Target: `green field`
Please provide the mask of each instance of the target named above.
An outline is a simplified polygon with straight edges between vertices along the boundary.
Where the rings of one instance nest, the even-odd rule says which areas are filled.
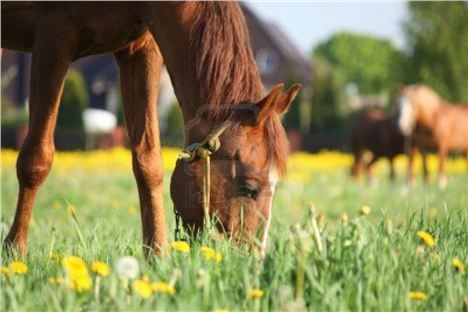
[[[57,155],[51,174],[38,195],[29,234],[29,254],[25,257],[2,255],[2,265],[6,267],[12,260],[21,260],[29,266],[26,275],[1,276],[1,311],[50,310],[231,310],[371,310],[388,311],[413,310],[464,311],[468,309],[468,275],[457,271],[452,264],[453,257],[466,264],[468,260],[468,177],[463,164],[449,164],[449,183],[447,189],[440,191],[434,180],[427,185],[420,182],[410,189],[404,184],[404,166],[400,160],[398,180],[393,183],[386,180],[386,166],[382,163],[376,169],[378,184],[352,181],[348,176],[349,156],[324,154],[313,157],[303,155],[290,165],[290,175],[279,186],[275,199],[269,249],[265,260],[226,241],[213,241],[206,237],[192,244],[190,252],[186,254],[173,250],[165,257],[145,260],[141,251],[141,237],[137,190],[130,167],[128,152],[120,151],[119,157],[91,154]],[[61,285],[51,285],[48,278],[65,277],[61,262],[48,256],[52,252],[62,258],[73,255],[83,258],[88,265],[97,260],[109,263],[110,276],[97,278],[90,272],[93,282],[91,289],[80,292],[68,288],[66,281]],[[131,281],[120,279],[115,270],[116,260],[125,255],[135,256],[140,264],[140,280],[152,282],[172,282],[176,294],[156,292],[143,299]],[[3,154],[1,232],[3,238],[11,223],[18,189],[14,167],[14,153]],[[171,241],[174,223],[168,190],[169,172],[165,181],[165,202]],[[314,223],[307,209],[312,201],[316,206],[322,251],[312,230]],[[210,246],[222,255],[222,261],[205,260],[200,251],[200,246]],[[433,247],[424,246],[417,235],[417,231],[426,231],[434,236],[436,243]],[[409,291],[421,291],[427,295],[426,301],[408,298]],[[364,205],[371,207],[370,215],[360,216],[359,210]],[[261,289],[264,295],[252,299],[251,289]],[[76,222],[68,211],[68,204],[75,206]],[[165,162],[171,164],[174,153],[165,152]],[[350,219],[345,223],[340,216],[345,211]]]

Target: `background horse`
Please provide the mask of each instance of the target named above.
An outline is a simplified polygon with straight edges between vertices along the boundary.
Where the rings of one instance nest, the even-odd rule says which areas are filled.
[[[56,2],[50,3],[2,2],[2,47],[19,50],[32,53],[29,111],[29,132],[17,159],[17,174],[19,182],[19,195],[14,221],[5,243],[16,247],[21,251],[26,251],[28,227],[36,194],[51,169],[54,153],[53,135],[66,72],[74,60],[93,54],[113,52],[119,68],[122,96],[140,202],[144,245],[149,249],[159,250],[167,244],[165,221],[162,199],[163,175],[156,104],[163,57],[184,116],[186,145],[203,140],[217,124],[229,118],[231,127],[220,137],[221,148],[214,157],[212,168],[211,213],[216,215],[229,233],[238,233],[243,223],[247,233],[254,233],[264,224],[263,240],[265,244],[276,178],[284,171],[288,150],[287,139],[279,118],[288,108],[298,91],[298,85],[283,95],[281,85],[263,98],[264,92],[251,50],[244,18],[238,4],[230,2]],[[201,160],[188,164],[178,161],[171,183],[171,196],[186,226],[202,226],[203,212],[200,192],[202,188]]]
[[[406,87],[401,90],[399,98],[399,115],[398,124],[403,134],[409,138],[412,142],[412,146],[409,156],[408,178],[410,182],[413,180],[413,163],[416,148],[421,148],[424,156],[426,149],[435,148],[438,150],[439,164],[439,184],[441,188],[445,188],[447,181],[445,173],[445,162],[448,152],[463,152],[468,154],[468,104],[460,104],[456,105],[446,102],[434,91],[427,86],[423,85],[412,85]],[[424,169],[427,173],[427,166],[424,161]]]
[[[397,127],[395,119],[389,116],[381,109],[372,108],[366,110],[361,113],[354,119],[351,131],[351,136],[350,140],[352,153],[354,158],[354,162],[351,169],[351,176],[358,177],[363,165],[370,180],[371,178],[371,167],[377,160],[383,157],[388,159],[390,167],[390,178],[393,180],[395,176],[394,163],[394,158],[398,155],[404,153],[404,138]],[[364,163],[363,157],[366,150],[372,152],[372,157],[368,162]]]

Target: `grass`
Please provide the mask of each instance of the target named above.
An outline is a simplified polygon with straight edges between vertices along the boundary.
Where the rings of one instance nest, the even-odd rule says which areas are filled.
[[[115,151],[107,153],[79,154],[58,154],[53,169],[38,197],[29,233],[30,251],[26,257],[2,255],[2,265],[7,265],[13,260],[22,260],[30,269],[25,275],[1,276],[1,311],[50,310],[329,310],[435,310],[466,311],[468,303],[468,275],[455,271],[451,260],[456,257],[466,264],[468,259],[468,181],[463,162],[451,159],[448,189],[440,191],[433,180],[428,186],[420,182],[411,190],[403,183],[404,159],[398,162],[399,179],[394,183],[387,182],[385,163],[378,164],[376,171],[379,183],[371,186],[364,182],[353,182],[346,176],[351,159],[348,155],[325,153],[315,156],[299,154],[291,158],[289,176],[280,185],[274,201],[274,217],[270,234],[269,254],[263,259],[226,241],[214,241],[205,236],[193,244],[188,255],[172,249],[167,257],[144,259],[141,252],[141,237],[137,192],[127,151]],[[98,260],[108,263],[111,270],[110,276],[97,279],[93,274],[93,289],[79,293],[62,285],[50,285],[47,279],[64,275],[60,261],[49,259],[50,250],[61,256],[78,255],[88,264]],[[139,260],[141,275],[152,281],[173,282],[176,290],[174,295],[155,293],[145,300],[136,292],[131,282],[122,281],[115,272],[115,262],[124,255],[132,255]],[[17,194],[17,185],[14,169],[14,153],[2,150],[2,197],[1,232],[3,237],[11,224]],[[200,250],[201,246],[210,246],[222,255],[222,261],[205,260]],[[430,233],[438,240],[434,247],[423,246],[417,234],[421,229]],[[165,201],[170,234],[174,226],[169,194],[166,186]],[[423,291],[428,299],[422,302],[407,297],[409,291]],[[170,169],[176,151],[165,150],[165,169]],[[319,219],[320,241],[324,249],[319,250],[313,227]],[[249,291],[257,288],[265,292],[261,298],[250,298]],[[360,216],[359,210],[364,204],[371,207],[370,215]],[[308,208],[312,201],[319,218],[312,218]],[[67,207],[70,203],[75,207],[75,219]],[[344,223],[340,216],[345,211],[350,219]],[[430,167],[437,166],[433,159]]]

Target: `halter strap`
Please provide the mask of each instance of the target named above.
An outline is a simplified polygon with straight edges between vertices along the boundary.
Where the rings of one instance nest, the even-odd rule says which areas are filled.
[[[225,121],[213,129],[201,143],[193,143],[186,147],[179,155],[178,159],[188,162],[192,162],[199,158],[204,161],[203,190],[203,205],[205,221],[205,226],[209,228],[211,227],[209,214],[210,202],[210,159],[211,155],[219,149],[221,145],[219,138],[230,125],[230,121]],[[175,240],[179,240],[180,226],[180,216],[175,207],[174,208],[174,212],[176,224],[175,233]]]

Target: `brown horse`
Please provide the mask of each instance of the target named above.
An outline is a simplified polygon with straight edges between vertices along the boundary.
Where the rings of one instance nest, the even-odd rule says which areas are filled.
[[[390,177],[392,180],[395,178],[394,159],[397,155],[404,153],[404,137],[398,129],[395,119],[387,115],[382,109],[372,108],[364,111],[355,118],[351,131],[351,148],[354,160],[351,170],[351,175],[357,178],[363,165],[369,180],[372,178],[371,169],[372,165],[379,159],[383,157],[388,159],[390,167]],[[370,151],[373,157],[367,163],[363,163],[364,151]]]
[[[408,181],[412,182],[414,178],[413,169],[414,156],[418,147],[423,152],[423,161],[424,170],[427,175],[427,167],[425,159],[425,154],[428,149],[434,148],[438,150],[439,162],[439,186],[445,189],[447,182],[445,171],[445,162],[448,152],[461,152],[468,153],[468,104],[463,104],[453,105],[443,100],[437,93],[427,86],[423,85],[412,85],[404,88],[400,91],[399,102],[399,116],[398,123],[399,127],[403,133],[412,142],[409,155]]]
[[[203,140],[217,124],[229,119],[229,127],[220,138],[221,149],[213,156],[211,198],[211,213],[221,221],[221,226],[229,233],[239,233],[243,224],[247,233],[255,234],[263,225],[263,243],[266,239],[276,178],[284,172],[288,149],[288,142],[279,118],[288,108],[300,86],[295,86],[283,95],[281,85],[265,96],[251,50],[244,18],[238,3],[228,2],[59,2],[50,3],[2,2],[2,47],[32,52],[29,131],[18,157],[17,172],[20,187],[16,212],[12,227],[5,242],[24,252],[27,247],[27,231],[36,194],[51,168],[54,154],[53,136],[64,78],[71,63],[76,59],[97,53],[113,52],[119,68],[123,102],[140,202],[144,246],[149,250],[159,250],[167,245],[166,231],[162,197],[163,176],[156,105],[159,80],[163,57],[183,112],[185,124],[185,141],[187,145]],[[178,160],[171,184],[171,197],[186,226],[200,227],[204,219],[200,191],[202,187],[201,160],[187,164]]]

